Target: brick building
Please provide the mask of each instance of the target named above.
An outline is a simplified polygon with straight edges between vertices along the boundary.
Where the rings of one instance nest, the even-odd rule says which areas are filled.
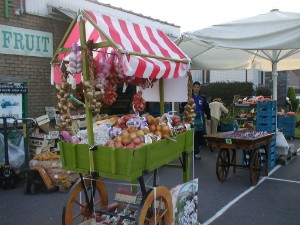
[[[69,22],[65,21],[28,14],[24,12],[15,11],[15,9],[21,9],[24,5],[22,7],[22,1],[3,1],[0,5],[0,13],[1,35],[4,35],[4,29],[7,34],[6,39],[1,39],[8,42],[10,46],[5,49],[3,49],[5,45],[1,43],[2,52],[0,54],[0,82],[3,83],[9,82],[18,83],[27,83],[28,93],[28,116],[32,117],[36,117],[43,114],[46,106],[51,106],[55,105],[55,91],[53,87],[50,83],[50,60],[52,56],[43,55],[41,56],[32,56],[26,51],[26,47],[21,51],[27,34],[28,45],[30,48],[34,47],[30,39],[31,35],[35,35],[38,36],[38,32],[46,32],[53,35],[53,46],[51,46],[51,52],[56,48],[69,24]],[[21,50],[16,54],[12,54],[10,48],[18,48]],[[16,28],[23,28],[20,32]],[[14,35],[14,32],[18,32],[18,36]],[[23,38],[24,38],[22,42],[17,42]],[[11,5],[5,5],[9,3]],[[10,36],[11,34],[15,36]]]

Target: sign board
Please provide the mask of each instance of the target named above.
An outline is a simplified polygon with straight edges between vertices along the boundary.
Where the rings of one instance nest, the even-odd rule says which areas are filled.
[[[33,30],[21,28],[10,26],[0,25],[0,54],[20,55],[27,56],[45,57],[50,58],[53,56],[53,37],[52,33]]]
[[[172,197],[172,201],[174,209],[173,210],[174,214],[173,221],[173,225],[198,224],[197,220],[198,200],[197,193],[198,195],[198,178],[179,185],[171,189],[170,192]]]
[[[23,100],[23,95],[27,93],[28,89],[27,88],[22,86],[22,84],[16,83],[0,83],[0,117],[14,117],[15,119],[24,117],[23,116],[23,109],[24,105]],[[10,120],[6,121],[10,123],[14,121],[9,119]],[[0,124],[2,124],[4,120],[0,120]]]
[[[165,79],[163,80],[164,86],[164,102],[186,102],[187,100],[187,89],[188,77],[181,77],[183,78],[171,79]],[[143,91],[143,97],[145,101],[154,102],[160,102],[159,87],[159,81],[155,82],[152,88],[148,88],[144,90]]]

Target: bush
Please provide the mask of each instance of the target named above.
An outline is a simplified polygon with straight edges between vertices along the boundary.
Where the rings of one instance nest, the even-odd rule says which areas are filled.
[[[296,97],[296,93],[294,88],[293,87],[289,87],[287,95],[288,99],[289,97],[291,111],[297,112],[299,105],[299,101]]]
[[[261,85],[259,86],[257,86],[255,91],[256,95],[255,93],[256,96],[261,96],[259,95],[266,97],[268,97],[272,95],[272,93],[271,89],[265,86]]]
[[[289,87],[288,91],[287,96],[289,99],[290,100],[296,99],[296,93],[294,88],[293,87]]]
[[[297,99],[292,99],[291,102],[291,111],[296,112],[297,112],[299,105],[299,100]]]
[[[201,90],[203,94],[207,97],[209,101],[211,101],[215,98],[221,98],[224,103],[228,106],[232,104],[234,95],[247,96],[252,96],[254,93],[253,87],[253,83],[249,82],[215,82],[217,83],[213,83],[207,84],[202,86]]]

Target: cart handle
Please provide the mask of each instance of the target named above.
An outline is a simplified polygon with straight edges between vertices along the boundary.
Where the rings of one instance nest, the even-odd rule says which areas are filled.
[[[25,138],[34,132],[38,126],[36,119],[32,118],[18,118],[20,119],[15,119],[13,126],[13,128]],[[23,132],[19,131],[20,125],[22,122]],[[28,130],[27,128],[28,125]],[[26,123],[26,127],[25,125]]]

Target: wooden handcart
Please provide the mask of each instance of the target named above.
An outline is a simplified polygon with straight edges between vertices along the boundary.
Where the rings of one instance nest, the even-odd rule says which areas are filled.
[[[124,218],[136,221],[136,225],[153,224],[155,220],[158,224],[171,224],[173,217],[173,208],[171,195],[168,189],[163,186],[157,186],[156,181],[156,170],[163,165],[182,168],[183,172],[183,182],[189,181],[189,168],[190,160],[188,154],[193,148],[193,130],[176,135],[176,141],[165,139],[155,143],[149,144],[137,149],[114,148],[101,146],[89,148],[88,145],[63,142],[59,143],[60,147],[62,164],[64,169],[80,172],[81,178],[77,181],[69,192],[69,196],[63,209],[62,224],[67,225],[75,224],[90,219],[96,212],[96,215],[114,215],[109,209],[107,191],[102,178],[109,178],[132,182],[139,181],[142,196],[142,200],[134,218]],[[156,187],[156,192],[151,188],[147,191],[143,177],[144,173],[154,171],[154,178],[153,187]],[[179,158],[181,164],[168,164]],[[94,172],[91,173],[91,164],[94,168]],[[82,173],[89,174],[88,176],[83,176]],[[153,205],[156,204],[156,209]]]
[[[232,131],[229,132],[219,133],[215,134],[207,135],[205,137],[209,145],[213,148],[219,148],[220,150],[217,157],[216,166],[216,174],[219,181],[221,182],[225,181],[228,175],[230,167],[231,165],[233,168],[233,173],[235,173],[237,168],[246,168],[250,170],[250,181],[252,185],[256,185],[259,180],[262,167],[262,158],[260,150],[264,148],[265,156],[265,163],[264,167],[265,175],[268,176],[269,167],[270,143],[274,138],[274,133],[269,133],[263,136],[255,138],[236,138],[225,135],[234,132]],[[238,164],[237,161],[237,151],[243,151],[243,156],[248,155],[251,157],[248,159],[244,158],[244,163]],[[230,150],[232,151],[232,155],[230,154]]]
[[[59,143],[63,169],[89,174],[88,178],[83,176],[70,191],[70,196],[64,208],[63,217],[63,224],[68,225],[75,223],[75,219],[80,218],[84,220],[91,217],[95,211],[100,214],[105,213],[109,215],[106,187],[98,176],[132,182],[138,179],[140,185],[143,198],[137,217],[138,224],[153,224],[155,220],[159,224],[171,224],[173,215],[171,197],[167,188],[159,186],[153,190],[147,191],[143,179],[143,174],[148,171],[154,171],[158,168],[181,157],[181,166],[183,170],[184,181],[188,181],[189,174],[189,161],[188,152],[192,151],[192,130],[178,135],[175,142],[168,140],[163,140],[135,149],[113,148],[101,146],[95,146],[93,130],[92,113],[99,113],[100,108],[99,104],[101,95],[95,82],[98,72],[95,72],[94,62],[101,59],[106,61],[106,54],[114,55],[114,60],[108,64],[114,66],[114,70],[109,74],[110,78],[122,77],[123,83],[129,83],[128,77],[136,79],[136,84],[140,85],[143,80],[145,84],[154,78],[159,79],[159,88],[160,112],[162,116],[164,109],[163,105],[164,101],[163,82],[161,78],[175,78],[185,76],[190,60],[169,38],[159,31],[159,41],[154,41],[156,35],[152,35],[152,29],[143,26],[142,30],[151,30],[149,39],[141,36],[144,41],[135,41],[135,38],[128,38],[128,32],[123,33],[124,29],[116,29],[113,24],[129,25],[131,22],[103,15],[89,11],[79,10],[58,47],[51,61],[54,80],[57,68],[61,67],[63,72],[62,80],[66,82],[68,73],[76,74],[82,71],[84,100],[88,138],[88,145],[81,144]],[[66,119],[69,115],[65,97],[60,95],[60,112],[66,116],[60,118],[65,120],[61,124],[64,129],[71,119]],[[73,67],[68,72],[65,64],[71,65],[70,52],[75,53],[73,46],[75,42],[81,53],[81,58],[76,59],[76,72]],[[66,94],[69,85],[65,84],[65,88],[59,87]],[[121,65],[122,71],[116,71],[116,65]],[[114,87],[115,83],[110,79],[110,85]],[[133,24],[129,26],[137,28],[138,24]],[[98,79],[98,86],[104,83]],[[83,199],[79,198],[83,190]],[[100,197],[95,201],[96,194]],[[158,201],[158,207],[154,206]],[[166,41],[165,46],[161,43]],[[118,64],[114,62],[118,59]]]

